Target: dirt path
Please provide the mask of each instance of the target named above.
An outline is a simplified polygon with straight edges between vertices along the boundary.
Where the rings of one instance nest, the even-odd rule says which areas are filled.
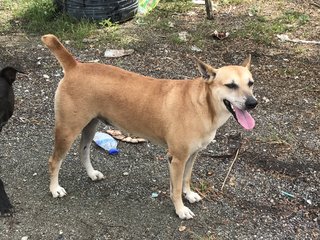
[[[19,64],[28,74],[24,76],[20,75],[15,83],[16,109],[13,117],[1,134],[0,170],[10,198],[15,206],[15,212],[12,218],[0,218],[0,239],[21,239],[26,236],[30,239],[319,239],[320,208],[320,90],[319,85],[320,53],[319,46],[279,42],[274,35],[271,43],[260,42],[253,38],[234,33],[240,28],[255,20],[247,14],[250,6],[237,6],[230,12],[228,7],[222,8],[218,19],[213,23],[204,22],[205,12],[200,8],[191,9],[195,14],[180,14],[172,18],[174,30],[155,28],[146,35],[142,27],[132,22],[122,25],[127,34],[139,35],[140,39],[134,47],[135,54],[115,60],[105,59],[102,52],[113,44],[106,42],[88,43],[83,50],[72,48],[72,43],[68,46],[78,58],[84,61],[97,60],[116,65],[142,74],[170,78],[191,78],[197,75],[193,62],[187,56],[194,55],[213,65],[238,64],[248,53],[252,53],[253,61],[252,71],[255,78],[255,92],[260,104],[253,113],[256,120],[256,129],[251,132],[245,132],[231,119],[218,132],[215,143],[211,143],[200,155],[194,170],[194,188],[206,198],[200,203],[190,206],[196,215],[195,219],[183,222],[176,216],[168,194],[169,180],[165,150],[150,143],[135,144],[119,143],[120,154],[111,157],[96,148],[92,148],[93,164],[108,177],[103,181],[92,184],[80,164],[75,144],[62,167],[60,178],[69,195],[62,199],[53,199],[48,190],[47,161],[52,149],[53,109],[53,97],[62,72],[56,61],[40,43],[40,35],[28,34],[17,31],[0,35],[0,64]],[[292,3],[287,8],[306,12],[310,18],[307,24],[290,33],[290,37],[300,37],[319,40],[319,10],[310,7],[306,0],[299,5]],[[209,34],[214,28],[225,29],[233,34],[221,41],[212,39]],[[236,150],[241,145],[240,153],[222,193],[220,189]],[[174,43],[172,32],[187,31],[190,37],[186,43]],[[203,51],[198,53],[190,49],[195,43]],[[263,13],[272,15],[274,8],[268,6]],[[150,197],[155,192],[160,192],[157,198]],[[286,193],[294,194],[294,198],[289,197]],[[196,41],[198,36],[202,36],[201,41]]]

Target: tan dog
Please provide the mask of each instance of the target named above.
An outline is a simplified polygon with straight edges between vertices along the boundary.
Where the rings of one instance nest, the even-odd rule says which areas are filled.
[[[179,80],[157,79],[140,75],[113,66],[95,63],[80,63],[69,53],[54,35],[44,35],[42,40],[58,59],[64,71],[64,77],[60,82],[55,94],[55,143],[53,153],[49,160],[50,180],[50,191],[54,197],[63,197],[67,192],[59,185],[58,176],[62,161],[76,138],[82,132],[80,147],[80,157],[89,177],[93,180],[99,180],[104,178],[103,174],[92,167],[90,156],[90,147],[99,120],[133,134],[143,137],[168,148],[169,153],[170,185],[170,195],[174,205],[176,213],[181,219],[190,219],[195,215],[188,207],[184,206],[182,199],[182,191],[190,203],[201,201],[201,197],[190,188],[191,174],[195,158],[198,152],[203,149],[214,139],[217,129],[226,122],[231,115],[246,129],[252,129],[254,125],[254,120],[246,110],[254,108],[258,102],[253,96],[252,89],[253,79],[249,70],[250,62],[250,57],[240,66],[227,66],[216,69],[196,59],[202,77],[191,80]]]

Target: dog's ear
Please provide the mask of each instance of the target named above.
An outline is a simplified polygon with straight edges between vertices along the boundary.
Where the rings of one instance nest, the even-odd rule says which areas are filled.
[[[194,57],[194,59],[197,65],[197,67],[199,71],[202,76],[202,77],[207,83],[211,83],[214,80],[216,73],[217,70],[212,67],[209,65],[205,63],[198,59],[199,58]]]
[[[10,85],[15,81],[16,77],[16,73],[21,71],[19,71],[12,67],[6,67],[1,70],[0,75],[1,77],[5,78]]]
[[[251,54],[249,54],[249,56],[243,61],[242,66],[247,68],[250,69],[251,61]]]

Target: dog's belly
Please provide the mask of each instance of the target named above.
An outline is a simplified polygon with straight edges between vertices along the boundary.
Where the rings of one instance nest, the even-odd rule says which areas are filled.
[[[163,147],[167,147],[167,145],[165,141],[161,136],[157,136],[157,134],[155,133],[147,133],[151,131],[140,131],[137,129],[131,129],[124,125],[119,125],[118,123],[114,122],[111,121],[103,117],[102,117],[97,118],[105,124],[116,128],[122,131],[133,135],[136,136],[147,139],[151,142],[155,144],[159,145]]]

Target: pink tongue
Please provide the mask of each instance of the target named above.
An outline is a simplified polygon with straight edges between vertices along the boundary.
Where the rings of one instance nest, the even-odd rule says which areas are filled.
[[[235,107],[234,109],[235,111],[238,122],[247,130],[251,130],[253,129],[255,125],[255,121],[252,117],[247,111],[241,110]]]

